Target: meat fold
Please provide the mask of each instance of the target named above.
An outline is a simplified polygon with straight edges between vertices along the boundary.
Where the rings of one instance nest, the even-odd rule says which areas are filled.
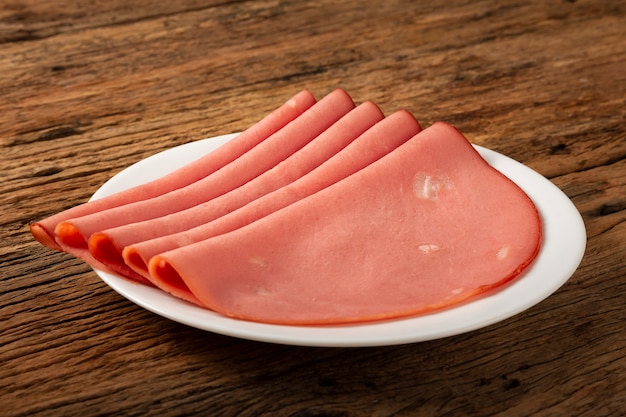
[[[541,240],[541,223],[534,204],[517,185],[489,165],[458,131],[445,123],[436,123],[383,157],[340,181],[235,230],[155,256],[149,262],[150,272],[161,281],[183,283],[202,305],[230,317],[267,323],[306,325],[350,323],[395,318],[434,311],[461,303],[513,280],[529,266],[538,253]]]
[[[226,193],[192,207],[160,217],[118,226],[92,234],[88,242],[89,249],[94,258],[103,263],[112,270],[126,275],[128,267],[122,256],[122,251],[126,246],[143,241],[185,231],[191,228],[203,225],[235,210],[266,194],[276,190],[296,180],[314,169],[334,155],[384,117],[380,109],[372,101],[367,101],[345,115],[313,140],[278,164],[250,181]],[[144,277],[148,275],[145,269]]]

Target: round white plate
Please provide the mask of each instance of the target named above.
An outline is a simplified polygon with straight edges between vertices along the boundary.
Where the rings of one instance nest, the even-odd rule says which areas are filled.
[[[353,325],[329,326],[290,326],[265,324],[232,319],[180,300],[154,288],[130,282],[99,270],[95,271],[109,286],[123,296],[146,309],[169,319],[200,329],[244,339],[292,345],[338,347],[379,346],[409,343],[436,339],[471,331],[503,320],[521,312],[544,300],[566,282],[579,265],[586,247],[586,232],[582,218],[573,204],[562,191],[545,178],[529,168],[505,156],[482,147],[476,146],[481,155],[494,167],[518,184],[531,198],[538,208],[543,224],[544,241],[538,257],[526,273],[508,285],[486,296],[453,308],[430,314],[402,319]],[[97,199],[156,178],[187,163],[225,143],[237,134],[232,134],[194,142],[173,148],[147,158],[125,169],[105,183],[91,198]]]

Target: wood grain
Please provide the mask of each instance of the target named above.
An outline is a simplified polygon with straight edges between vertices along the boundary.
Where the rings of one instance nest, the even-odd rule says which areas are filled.
[[[626,307],[626,3],[587,0],[511,1],[292,1],[111,1],[7,0],[0,5],[0,201],[0,414],[10,416],[55,415],[184,415],[330,417],[342,416],[614,416],[626,414]],[[195,330],[152,314],[115,294],[84,263],[36,244],[28,231],[29,223],[85,201],[106,180],[125,167],[149,155],[186,142],[245,129],[303,87],[320,97],[338,86],[347,89],[358,103],[372,98],[388,114],[401,107],[412,111],[425,126],[439,119],[455,124],[472,141],[518,159],[551,180],[571,198],[584,217],[588,234],[587,251],[579,268],[565,285],[545,301],[512,318],[480,330],[440,340],[400,346],[354,349],[307,348],[258,343]]]

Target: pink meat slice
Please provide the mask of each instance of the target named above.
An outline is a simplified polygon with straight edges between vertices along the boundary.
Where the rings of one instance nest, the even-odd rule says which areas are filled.
[[[209,175],[189,185],[156,197],[101,211],[84,216],[63,221],[56,226],[55,231],[57,241],[65,251],[93,265],[101,265],[88,251],[87,240],[93,233],[124,224],[151,219],[185,209],[209,200],[240,186],[274,166],[317,136],[355,107],[351,98],[344,90],[336,89],[284,127],[236,159]]]
[[[354,173],[380,158],[419,132],[421,128],[416,119],[408,112],[401,110],[380,121],[327,161],[308,174],[288,185],[264,196],[212,222],[180,233],[128,246],[123,253],[125,260],[140,273],[150,278],[156,286],[180,298],[198,303],[196,298],[182,281],[164,274],[150,275],[146,265],[153,256],[168,251],[167,260],[180,247],[191,244],[195,247],[202,247],[204,241],[218,235],[229,232],[253,222],[271,213],[319,191]],[[316,213],[316,216],[325,216],[327,211]],[[301,221],[305,222],[309,220],[302,217]]]
[[[238,188],[199,205],[158,218],[133,223],[94,233],[89,240],[89,250],[96,259],[105,264],[112,270],[120,274],[126,274],[128,268],[122,256],[122,251],[126,246],[146,240],[184,231],[207,223],[240,207],[301,177],[321,164],[339,151],[384,117],[379,108],[369,100],[355,108],[302,148],[274,167]]]
[[[445,123],[436,123],[386,156],[340,182],[235,231],[155,257],[150,263],[151,271],[166,280],[181,279],[203,305],[227,316],[266,323],[295,324],[326,324],[359,322],[400,317],[428,312],[455,305],[512,280],[529,266],[538,253],[541,240],[541,223],[534,204],[518,186],[490,166],[460,133]]]
[[[308,91],[304,90],[294,96],[260,121],[217,150],[175,171],[156,180],[98,200],[79,205],[36,222],[31,225],[31,232],[38,241],[47,247],[58,250],[63,250],[56,241],[54,235],[54,229],[62,221],[90,214],[114,207],[154,197],[188,185],[210,174],[226,164],[232,161],[289,123],[313,105],[316,101],[313,95]]]

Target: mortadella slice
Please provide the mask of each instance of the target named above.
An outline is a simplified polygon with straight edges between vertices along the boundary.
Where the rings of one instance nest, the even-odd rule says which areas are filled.
[[[109,269],[123,275],[128,275],[128,268],[122,256],[122,251],[126,246],[146,240],[184,231],[207,223],[240,207],[301,177],[318,166],[338,152],[384,117],[380,109],[372,101],[367,101],[348,113],[309,143],[280,163],[247,183],[231,191],[206,202],[184,210],[157,218],[124,225],[94,233],[88,241],[91,254],[98,260],[107,265]]]
[[[188,208],[214,198],[240,186],[271,168],[317,136],[355,107],[354,102],[344,90],[337,89],[326,96],[284,127],[236,159],[209,175],[189,185],[156,197],[101,211],[80,217],[66,220],[58,224],[55,229],[56,239],[65,251],[93,265],[101,265],[88,251],[87,240],[93,233],[124,224],[155,218]]]
[[[270,214],[337,182],[374,162],[412,137],[421,130],[419,123],[408,111],[400,110],[380,121],[327,161],[308,174],[276,191],[268,194],[235,211],[206,224],[183,232],[129,246],[123,252],[125,260],[140,273],[151,278],[156,286],[178,297],[197,303],[196,299],[183,282],[164,274],[148,275],[147,264],[153,256],[166,251],[175,251],[179,247],[197,242],[199,246],[203,245],[202,241],[218,235],[232,231]],[[316,214],[316,216],[326,216],[328,209]],[[309,221],[304,218],[300,221]]]
[[[175,171],[156,180],[104,198],[79,205],[34,223],[30,227],[32,235],[42,244],[53,249],[62,250],[54,236],[54,229],[61,221],[86,215],[114,207],[158,196],[190,184],[210,174],[226,164],[232,161],[283,127],[296,118],[316,102],[314,97],[308,90],[303,90],[257,123],[217,150]]]
[[[401,317],[428,312],[455,305],[511,281],[530,265],[538,253],[541,240],[541,222],[534,204],[516,184],[490,166],[458,131],[445,123],[436,123],[376,162],[339,182],[237,230],[157,256],[150,261],[151,272],[165,281],[182,281],[203,305],[227,316],[267,323],[294,324],[326,324],[360,322]]]

